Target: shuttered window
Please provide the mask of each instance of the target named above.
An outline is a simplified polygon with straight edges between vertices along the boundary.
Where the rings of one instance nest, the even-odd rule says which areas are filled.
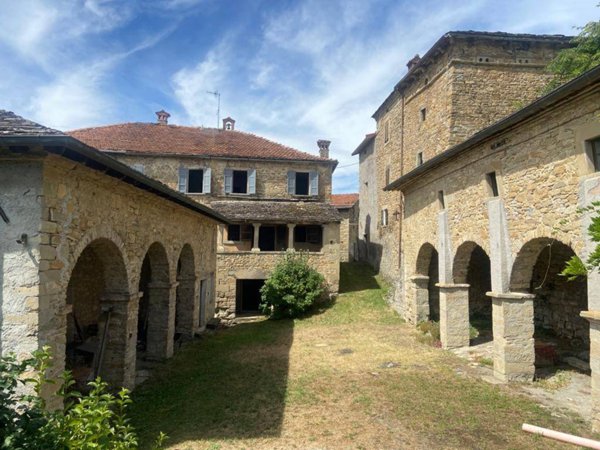
[[[308,172],[302,172],[288,171],[288,191],[289,195],[318,196],[318,172],[314,171]]]
[[[254,169],[247,170],[229,169],[225,169],[224,175],[225,181],[225,193],[230,194],[256,194],[256,170]]]
[[[202,193],[207,194],[211,192],[211,168],[180,168],[179,173],[178,190],[183,193],[189,193],[198,194]]]

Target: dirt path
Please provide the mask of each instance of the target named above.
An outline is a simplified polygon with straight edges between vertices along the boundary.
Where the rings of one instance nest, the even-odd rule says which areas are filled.
[[[263,321],[241,325],[205,338],[188,346],[136,391],[132,410],[134,423],[147,444],[161,429],[171,437],[168,443],[173,449],[308,449],[565,448],[548,441],[520,432],[521,423],[526,422],[589,436],[589,426],[576,415],[553,416],[552,412],[506,386],[497,386],[478,380],[466,362],[452,354],[417,342],[413,328],[403,323],[383,302],[384,291],[365,266],[345,265],[342,280],[345,291],[333,306],[305,319],[293,321]]]

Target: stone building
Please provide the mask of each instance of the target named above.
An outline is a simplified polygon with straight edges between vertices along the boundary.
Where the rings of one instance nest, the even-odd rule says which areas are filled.
[[[76,130],[69,134],[174,189],[178,190],[197,202],[208,205],[232,220],[229,226],[219,226],[217,249],[216,314],[223,321],[232,321],[237,315],[257,312],[260,298],[259,289],[287,249],[309,251],[309,261],[325,278],[331,293],[338,292],[340,251],[340,216],[335,207],[330,205],[332,174],[338,162],[329,158],[329,141],[318,140],[319,155],[302,152],[249,133],[236,131],[234,119],[224,118],[222,129],[168,125],[168,114],[160,110],[157,123],[130,123]]]
[[[585,258],[594,247],[586,232],[590,217],[578,215],[577,209],[599,198],[600,168],[600,68],[595,69],[543,97],[533,100],[546,80],[543,67],[569,39],[562,37],[463,32],[446,34],[423,58],[409,62],[409,72],[375,114],[378,132],[374,140],[375,164],[360,145],[356,150],[364,165],[377,174],[366,182],[378,182],[379,242],[382,246],[381,271],[396,287],[393,305],[410,323],[438,320],[443,348],[470,346],[470,326],[484,327],[493,343],[494,376],[504,381],[533,379],[544,367],[571,361],[584,371],[590,367],[594,429],[600,429],[600,306],[598,273],[591,274],[586,280],[568,281],[558,274],[573,255]]]
[[[16,353],[21,359],[43,345],[51,345],[56,374],[68,367],[82,386],[97,374],[114,386],[134,387],[136,378],[136,365],[144,360],[160,360],[172,356],[176,340],[191,336],[204,327],[207,318],[214,315],[214,283],[216,267],[217,223],[225,223],[223,216],[106,155],[72,137],[26,120],[10,112],[0,110],[0,238],[0,354]]]
[[[358,247],[357,236],[358,230],[357,226],[358,224],[359,206],[358,204],[359,198],[358,194],[353,193],[351,194],[333,194],[331,197],[331,204],[336,207],[342,219],[340,226],[340,261],[343,262],[355,261],[357,259]]]

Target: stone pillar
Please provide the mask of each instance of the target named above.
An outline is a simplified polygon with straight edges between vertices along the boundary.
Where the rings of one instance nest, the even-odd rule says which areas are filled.
[[[534,301],[535,295],[524,293],[503,293],[489,292],[486,294],[492,298],[493,306],[494,365],[494,374],[496,378],[505,381],[529,381],[533,379],[535,371],[534,322]]]
[[[452,257],[450,233],[448,219],[448,213],[446,209],[438,213],[438,244],[439,248],[438,252],[439,274],[439,282],[442,284],[453,284],[452,269]]]
[[[438,283],[440,300],[440,335],[443,348],[448,349],[469,346],[470,337],[469,316],[469,284],[450,284]]]
[[[224,239],[225,225],[223,224],[219,224],[218,226],[217,241],[217,251],[222,253],[225,249],[224,248],[224,243],[223,245]]]
[[[288,243],[287,248],[290,249],[294,249],[294,230],[296,226],[295,224],[287,224],[288,232]]]
[[[178,278],[178,284],[176,290],[176,327],[175,332],[180,334],[184,337],[191,339],[198,324],[199,310],[199,302],[196,301],[198,297],[196,294],[196,276],[191,277],[182,277]]]
[[[253,242],[253,246],[251,250],[251,251],[255,252],[259,252],[260,250],[259,245],[259,241],[260,223],[253,223],[254,231]]]
[[[591,377],[592,399],[592,414],[591,418],[592,424],[592,430],[595,432],[600,432],[600,311],[596,310],[582,311],[581,316],[590,322],[590,359]]]
[[[510,270],[512,266],[512,262],[511,247],[505,210],[502,198],[493,198],[488,201],[488,214],[489,220],[488,224],[490,240],[490,254],[491,284],[493,292],[509,292],[510,280]]]
[[[429,290],[428,288],[429,280],[428,276],[417,275],[410,278],[411,284],[411,295],[409,299],[409,305],[407,305],[405,318],[408,322],[416,325],[421,322],[429,320],[430,313],[429,302]]]
[[[175,321],[175,304],[177,283],[151,282],[148,286],[149,305],[147,339],[146,358],[150,360],[163,360],[173,355],[173,344]]]
[[[107,318],[108,322],[107,335],[101,361],[99,361],[99,375],[113,387],[125,387],[132,390],[135,385],[136,359],[137,328],[139,300],[142,293],[129,294],[125,293],[107,293],[102,296],[100,305],[102,312],[98,326],[99,337],[102,338]]]

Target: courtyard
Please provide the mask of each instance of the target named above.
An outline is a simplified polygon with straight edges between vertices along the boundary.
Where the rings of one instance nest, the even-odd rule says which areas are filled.
[[[300,320],[269,321],[259,320],[209,334],[184,346],[171,360],[155,369],[152,377],[136,389],[130,415],[146,449],[161,430],[168,435],[167,447],[180,449],[283,448],[312,449],[466,448],[564,448],[561,444],[523,433],[520,428],[524,422],[589,437],[590,425],[574,412],[559,409],[524,394],[526,385],[491,384],[481,379],[481,367],[458,356],[427,344],[413,327],[405,323],[385,303],[386,287],[367,265],[342,264],[340,294],[335,302]]]

